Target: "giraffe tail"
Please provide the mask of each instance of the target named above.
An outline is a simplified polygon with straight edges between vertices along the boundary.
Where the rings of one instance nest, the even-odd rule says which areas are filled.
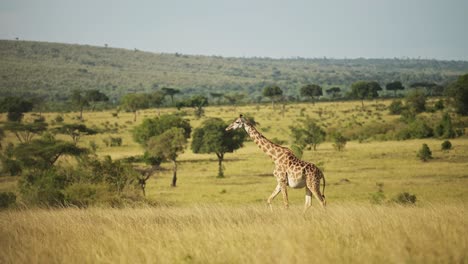
[[[326,183],[324,175],[322,174],[323,183],[322,198],[325,199],[325,192],[324,194],[325,190]]]

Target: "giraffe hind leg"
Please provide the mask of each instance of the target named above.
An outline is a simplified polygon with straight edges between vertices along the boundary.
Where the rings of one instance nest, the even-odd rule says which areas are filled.
[[[312,197],[312,193],[309,189],[308,187],[304,188],[306,189],[305,199],[304,212],[305,213],[310,206],[311,208]]]
[[[319,201],[322,206],[323,207],[327,206],[326,205],[325,197],[321,194],[320,189],[320,179],[316,179],[312,180],[307,180],[307,188],[311,191],[315,198]]]

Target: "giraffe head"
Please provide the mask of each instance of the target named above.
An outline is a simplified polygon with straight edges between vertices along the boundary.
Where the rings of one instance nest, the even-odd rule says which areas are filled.
[[[248,121],[244,118],[242,114],[238,118],[225,129],[227,131],[231,130],[235,130],[239,128],[244,127],[247,123],[248,125]]]

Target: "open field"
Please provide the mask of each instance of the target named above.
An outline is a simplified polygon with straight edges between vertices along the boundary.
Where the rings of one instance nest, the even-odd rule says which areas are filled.
[[[442,140],[430,139],[399,141],[350,141],[343,152],[335,151],[331,142],[320,144],[317,151],[305,151],[303,159],[319,164],[323,169],[327,181],[326,194],[328,206],[324,211],[314,199],[313,206],[303,215],[304,190],[289,189],[290,210],[283,209],[280,195],[274,202],[273,212],[268,210],[265,201],[276,185],[272,175],[273,165],[269,158],[251,142],[247,142],[244,148],[225,156],[225,179],[216,178],[217,162],[215,154],[193,154],[189,149],[179,157],[178,187],[170,188],[171,176],[170,165],[163,163],[163,171],[155,173],[147,185],[147,197],[159,206],[152,207],[113,209],[106,208],[72,209],[28,209],[0,211],[0,263],[81,263],[85,262],[120,263],[298,263],[315,262],[340,263],[468,263],[468,210],[468,137],[450,140],[454,148],[447,153],[440,150]],[[206,116],[232,120],[241,112],[254,116],[259,123],[258,129],[268,137],[290,142],[288,127],[307,114],[330,128],[358,122],[364,125],[373,122],[388,123],[399,117],[389,115],[378,105],[389,105],[389,100],[366,105],[367,111],[359,111],[361,102],[325,103],[288,105],[284,117],[269,106],[211,107],[206,108]],[[99,146],[98,154],[120,158],[142,154],[143,150],[131,138],[130,130],[144,118],[157,115],[157,109],[141,111],[134,125],[131,113],[120,113],[118,118],[112,117],[111,112],[85,112],[84,117],[88,126],[118,128],[116,133],[83,137],[80,144],[87,147],[91,140]],[[417,196],[416,206],[400,206],[390,201],[401,192],[408,192]],[[415,155],[424,142],[432,149],[434,159],[423,163]],[[0,177],[0,191],[16,191],[16,177]],[[376,183],[382,183],[385,202],[381,205],[371,204],[371,197],[377,190]],[[101,140],[110,136],[123,138],[123,147],[106,147]],[[193,128],[197,127],[204,119],[193,119],[190,109],[186,109]],[[70,122],[77,113],[66,113],[65,122]],[[58,114],[49,113],[44,115],[49,123]],[[8,134],[3,143],[16,140]],[[66,158],[60,162],[73,163],[74,159]],[[177,111],[173,109],[161,109],[162,113]],[[440,113],[427,116],[437,119]]]
[[[257,205],[247,206],[191,205],[193,206],[128,209],[73,209],[10,211],[0,213],[0,263],[312,263],[466,263],[468,259],[468,212],[466,206],[442,205],[427,205],[423,207],[380,206],[360,205],[353,203],[332,203],[326,210],[314,208],[305,215],[301,213],[301,207],[293,207],[288,210],[276,210],[272,213],[265,207]]]

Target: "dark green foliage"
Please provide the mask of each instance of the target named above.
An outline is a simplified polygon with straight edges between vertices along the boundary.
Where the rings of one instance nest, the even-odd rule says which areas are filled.
[[[334,98],[338,97],[341,91],[341,88],[337,87],[333,87],[331,88],[326,90],[327,95],[332,96],[330,97]]]
[[[417,200],[416,195],[406,192],[402,192],[395,196],[392,200],[394,202],[403,205],[411,205],[415,204]]]
[[[120,137],[110,137],[110,147],[121,146],[122,144],[122,138]]]
[[[67,184],[67,178],[64,172],[52,167],[48,169],[40,171],[31,171],[24,175],[19,182],[19,188],[23,199],[26,203],[39,205],[60,206],[64,204],[64,199],[63,190]]]
[[[303,97],[308,97],[312,99],[314,101],[315,98],[323,95],[322,87],[316,84],[308,84],[306,85],[301,87],[300,90],[300,95]]]
[[[52,135],[47,135],[49,136],[33,140],[27,143],[20,143],[14,150],[14,157],[21,163],[22,167],[34,170],[46,170],[52,167],[59,158],[64,155],[78,156],[82,154],[86,153],[86,149],[81,148],[72,143],[55,139]]]
[[[10,192],[0,192],[0,209],[5,208],[7,208],[13,206],[16,202],[16,196],[14,193]]]
[[[442,117],[442,118],[439,124],[435,127],[435,132],[434,130],[435,136],[436,136],[440,138],[455,138],[456,134],[454,129],[453,128],[451,118],[449,114],[447,113],[445,113]]]
[[[360,99],[362,102],[362,107],[364,107],[364,105],[363,101],[366,99],[372,99],[378,97],[378,91],[382,90],[381,86],[376,82],[374,81],[369,82],[367,81],[360,81],[353,83],[351,86],[350,96],[353,98]]]
[[[200,127],[194,130],[191,147],[194,153],[215,153],[218,159],[219,170],[218,171],[218,177],[223,177],[224,175],[222,164],[225,153],[231,153],[242,147],[246,136],[245,132],[241,130],[235,130],[225,131],[225,129],[229,124],[218,118],[210,118],[212,119],[205,120]]]
[[[145,109],[150,107],[150,98],[151,97],[146,94],[140,93],[142,94],[127,94],[122,97],[120,101],[120,104],[121,108],[127,111],[134,113],[134,122],[136,121],[137,113],[137,111],[141,109]]]
[[[33,138],[33,137],[42,133],[47,130],[48,124],[44,122],[23,123],[17,122],[8,122],[4,124],[4,129],[9,131],[15,134],[15,135],[20,142],[25,143],[30,142]]]
[[[8,121],[17,122],[21,121],[23,117],[24,113],[31,111],[33,108],[33,103],[29,101],[19,97],[7,97],[2,100],[0,100],[0,113],[7,113],[7,117]]]
[[[148,141],[151,137],[157,136],[174,127],[182,128],[184,131],[184,137],[189,139],[191,132],[191,127],[189,121],[179,116],[175,115],[161,115],[163,116],[151,118],[144,119],[142,123],[134,128],[133,132],[133,136],[134,140],[145,147]]]
[[[294,139],[294,143],[300,146],[306,147],[310,145],[316,151],[317,146],[325,140],[326,133],[317,123],[315,120],[308,118],[300,122],[300,126],[291,126],[290,128],[293,139]]]
[[[291,149],[294,154],[297,158],[302,158],[303,154],[303,150],[304,150],[303,146],[297,145],[298,144],[293,144],[291,147]]]
[[[441,150],[446,151],[448,151],[452,149],[452,145],[450,141],[446,140],[441,144]]]
[[[82,124],[64,124],[61,126],[53,129],[53,132],[70,136],[72,139],[73,143],[77,144],[82,135],[92,135],[97,133],[97,131],[93,129],[88,128],[86,125]]]
[[[393,100],[389,107],[389,110],[390,114],[395,115],[400,115],[404,109],[404,106],[401,100]]]
[[[428,138],[433,136],[433,129],[428,125],[424,119],[419,118],[415,118],[415,119],[406,124],[406,126],[399,131],[398,130],[397,139],[398,139],[402,140],[419,138],[418,139],[424,138]]]
[[[432,159],[432,153],[430,149],[427,144],[423,144],[420,150],[419,151],[417,156],[424,162],[429,161],[427,160]]]
[[[195,115],[198,119],[199,118],[204,115],[204,107],[208,106],[208,98],[204,96],[200,95],[196,95],[186,100],[179,102],[177,102],[176,106],[179,110],[183,107],[191,107],[195,108]]]
[[[434,110],[439,111],[444,109],[445,108],[444,101],[441,99],[439,99],[434,105]]]
[[[420,113],[425,111],[426,109],[426,97],[425,93],[421,90],[411,90],[406,96],[406,106],[407,108],[415,113]]]
[[[173,174],[172,187],[176,187],[177,175],[177,163],[176,161],[178,156],[183,153],[187,143],[187,139],[184,134],[184,129],[177,127],[172,127],[161,134],[150,138],[146,146],[146,150],[151,156],[155,157],[159,157],[163,159],[163,160],[172,161],[173,165]]]
[[[283,93],[282,89],[279,86],[275,85],[272,85],[264,87],[262,94],[264,96],[270,98],[270,99],[272,103],[272,107],[274,108],[274,104],[276,100],[277,101],[282,97]]]
[[[22,168],[20,163],[18,160],[6,157],[3,156],[3,154],[0,158],[0,159],[2,166],[2,173],[5,173],[10,175],[11,176],[16,176],[21,174],[22,172]]]
[[[446,89],[445,93],[451,100],[452,105],[454,106],[457,112],[458,113],[462,115],[468,115],[468,74],[465,74],[461,76],[455,82],[449,85]]]
[[[396,97],[396,92],[399,90],[404,90],[405,88],[400,81],[394,81],[396,82],[391,82],[386,84],[386,90],[393,91],[394,93],[394,97]]]
[[[179,92],[180,94],[180,90],[177,89],[164,87],[164,88],[161,89],[164,95],[165,96],[169,95],[171,99],[171,103],[174,104],[174,95],[178,94]]]
[[[336,132],[332,134],[331,137],[334,143],[333,144],[333,148],[334,146],[335,150],[340,151],[344,150],[345,147],[348,140],[347,138],[343,136],[340,132]]]

